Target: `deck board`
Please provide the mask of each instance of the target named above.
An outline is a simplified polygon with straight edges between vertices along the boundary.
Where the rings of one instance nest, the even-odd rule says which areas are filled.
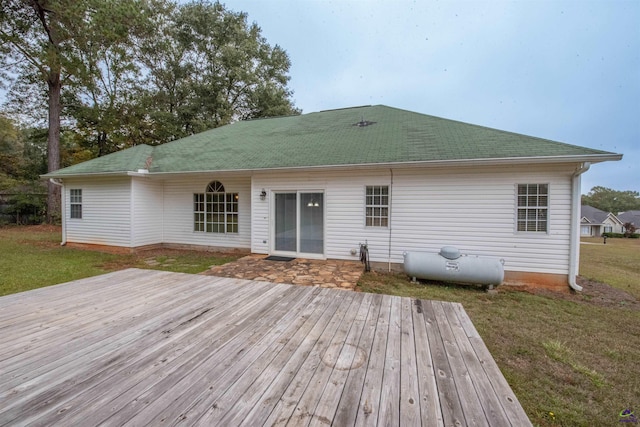
[[[531,425],[527,417],[460,304],[206,276],[131,269],[0,298],[0,426],[9,425],[251,425],[327,425],[432,426],[455,425]]]

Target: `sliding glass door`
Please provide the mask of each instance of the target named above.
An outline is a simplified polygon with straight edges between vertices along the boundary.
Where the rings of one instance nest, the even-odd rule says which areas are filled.
[[[297,254],[309,254],[324,255],[324,194],[320,192],[275,192],[274,250],[278,252],[285,252]]]

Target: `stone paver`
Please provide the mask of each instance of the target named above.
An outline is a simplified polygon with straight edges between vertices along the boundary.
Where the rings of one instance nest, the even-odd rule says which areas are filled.
[[[354,290],[363,270],[363,265],[355,261],[295,259],[291,261],[274,261],[266,260],[266,255],[252,254],[220,266],[215,266],[203,274],[209,275],[234,278],[309,286],[316,286],[329,288]]]

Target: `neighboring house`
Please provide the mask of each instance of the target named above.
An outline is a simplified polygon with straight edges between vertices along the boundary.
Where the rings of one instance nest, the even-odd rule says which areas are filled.
[[[158,245],[248,249],[252,252],[310,258],[358,259],[359,243],[368,243],[371,261],[391,267],[403,264],[403,251],[437,252],[444,245],[458,246],[462,253],[504,258],[505,280],[566,288],[568,282],[574,289],[579,257],[580,176],[593,163],[622,159],[622,155],[458,122],[384,106],[364,106],[285,117],[237,122],[155,147],[142,145],[43,175],[63,186],[63,242],[140,248]]]
[[[603,211],[594,207],[586,205],[581,205],[581,212],[580,235],[583,237],[600,237],[604,233],[623,233],[623,223],[617,216],[612,213]]]
[[[640,210],[633,210],[631,211],[623,212],[618,215],[618,219],[624,224],[631,223],[636,229],[635,234],[640,234]],[[623,225],[622,231],[620,231],[624,233],[626,231]]]

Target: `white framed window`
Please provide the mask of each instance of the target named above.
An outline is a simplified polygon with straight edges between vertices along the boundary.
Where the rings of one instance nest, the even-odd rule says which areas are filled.
[[[70,219],[82,219],[82,189],[70,189]]]
[[[365,225],[368,227],[388,227],[389,209],[389,186],[366,186],[365,201]]]
[[[522,232],[548,232],[549,184],[517,184],[517,231]]]
[[[607,233],[612,233],[613,231],[613,227],[610,225],[605,225],[604,228],[604,232]]]
[[[226,193],[223,185],[218,181],[213,181],[208,185],[205,193],[198,193],[194,194],[194,231],[198,232],[219,233],[238,233],[238,201],[239,197],[238,193]]]

